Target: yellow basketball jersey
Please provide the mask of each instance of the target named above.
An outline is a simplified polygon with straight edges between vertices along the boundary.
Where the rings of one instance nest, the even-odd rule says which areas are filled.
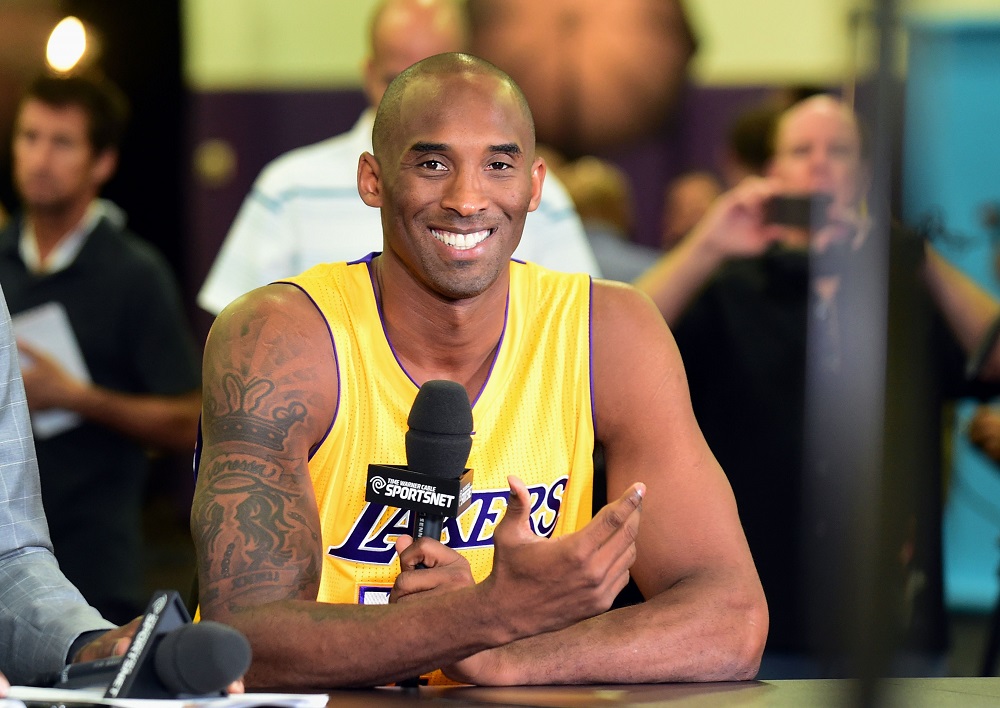
[[[513,474],[524,480],[531,493],[533,531],[542,536],[560,535],[581,528],[591,517],[594,433],[591,390],[590,281],[588,275],[555,273],[533,264],[511,261],[506,323],[488,379],[473,404],[474,434],[468,466],[474,470],[472,504],[456,519],[447,519],[442,540],[467,558],[478,583],[492,571],[492,532],[505,511],[509,490],[506,476]],[[405,465],[406,420],[418,388],[397,359],[383,327],[367,260],[359,262],[321,264],[288,281],[300,287],[314,302],[329,324],[339,374],[339,399],[332,427],[309,461],[322,527],[324,558],[318,601],[337,603],[384,604],[399,568],[393,541],[407,530],[408,512],[364,501],[368,463]]]

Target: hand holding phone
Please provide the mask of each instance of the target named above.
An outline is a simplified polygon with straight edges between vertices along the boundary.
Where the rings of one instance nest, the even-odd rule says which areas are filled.
[[[833,200],[831,195],[824,193],[792,195],[788,194],[776,195],[767,200],[764,205],[764,223],[782,225],[815,231],[827,224],[828,214],[828,209]]]

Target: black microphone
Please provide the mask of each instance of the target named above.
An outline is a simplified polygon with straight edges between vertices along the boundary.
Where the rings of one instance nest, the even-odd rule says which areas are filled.
[[[405,435],[407,466],[369,464],[365,501],[410,511],[408,531],[413,537],[431,536],[440,540],[444,519],[458,517],[471,503],[473,471],[465,468],[471,447],[473,418],[466,391],[459,383],[446,380],[430,380],[419,389],[408,417],[408,430]]]
[[[462,384],[447,380],[431,380],[424,383],[417,394],[407,420],[409,428],[405,435],[405,446],[408,471],[446,480],[459,480],[465,471],[472,443],[473,417],[467,393]],[[425,511],[411,510],[410,533],[414,539],[427,536],[440,540],[445,516]]]
[[[152,693],[157,695],[136,695],[133,690],[133,697],[194,696],[218,693],[244,674],[250,664],[251,652],[248,641],[241,633],[229,626],[217,622],[206,621],[195,624],[187,624],[154,638],[144,662],[152,664],[152,674],[144,679],[145,686],[136,686],[140,694]],[[123,664],[130,659],[128,653],[123,656],[107,657],[99,660],[68,665],[58,672],[40,677],[35,682],[38,686],[68,689],[89,688],[111,686],[123,669]]]

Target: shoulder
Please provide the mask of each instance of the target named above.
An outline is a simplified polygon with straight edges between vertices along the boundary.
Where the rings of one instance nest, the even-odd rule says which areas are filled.
[[[629,284],[595,278],[593,286],[592,317],[593,376],[598,414],[607,413],[608,407],[617,408],[618,402],[631,400],[643,389],[669,379],[675,387],[678,377],[683,380],[683,367],[675,340],[661,314],[649,297]]]
[[[595,341],[617,334],[625,334],[635,329],[651,329],[655,334],[663,335],[669,332],[661,314],[651,299],[644,293],[627,283],[602,279],[594,279],[592,303]]]
[[[287,451],[304,456],[323,436],[334,416],[339,390],[335,357],[323,320],[309,299],[301,290],[290,284],[273,284],[256,289],[242,296],[223,309],[213,324],[206,341],[203,372],[205,443],[209,445],[228,438],[216,422],[235,406],[247,407],[271,422],[279,419],[302,422],[301,432],[287,438]],[[248,429],[246,441],[253,441]]]
[[[265,166],[255,182],[254,188],[259,191],[273,192],[291,188],[301,185],[335,185],[344,182],[356,183],[357,163],[359,157],[367,148],[359,145],[352,133],[345,133],[317,143],[294,149],[276,158]]]
[[[295,325],[294,329],[288,331],[289,338],[309,335],[312,330],[311,323],[321,323],[321,316],[311,298],[299,287],[290,283],[282,282],[259,287],[235,299],[220,312],[212,326],[209,337],[223,333],[228,335],[245,336],[251,329],[256,330],[262,327],[280,332],[284,328]]]
[[[239,297],[222,310],[213,323],[206,340],[205,351],[206,376],[215,368],[227,369],[234,366],[247,376],[271,376],[280,371],[306,372],[305,377],[313,379],[320,379],[333,358],[332,344],[325,320],[311,299],[299,288],[289,283],[275,283],[258,288]]]

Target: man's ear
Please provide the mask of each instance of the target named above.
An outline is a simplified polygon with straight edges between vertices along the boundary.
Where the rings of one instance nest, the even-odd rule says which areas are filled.
[[[542,188],[546,172],[546,164],[542,158],[536,157],[535,161],[532,167],[531,177],[532,185],[532,194],[527,211],[534,211],[539,205],[542,194]]]
[[[382,187],[380,169],[377,159],[370,152],[364,152],[359,158],[357,178],[359,194],[364,202],[369,206],[378,208],[382,206]]]
[[[109,148],[97,155],[95,160],[91,169],[91,174],[97,188],[100,189],[103,185],[109,181],[114,174],[117,167],[118,155],[116,150]]]

